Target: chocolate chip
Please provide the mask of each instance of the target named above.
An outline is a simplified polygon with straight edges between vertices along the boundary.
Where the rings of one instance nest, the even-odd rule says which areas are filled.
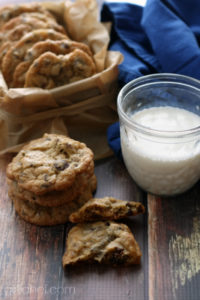
[[[117,248],[116,248],[114,253],[113,251],[111,258],[110,256],[110,260],[111,264],[116,265],[118,265],[125,264],[128,258],[124,253],[123,249]]]
[[[44,180],[47,181],[48,181],[48,175],[46,173],[44,176]]]
[[[130,203],[127,203],[126,206],[128,209],[128,211],[126,215],[128,216],[132,216],[133,214],[133,209]]]
[[[63,160],[63,161],[55,163],[54,162],[54,167],[57,169],[55,170],[62,171],[69,167],[69,165],[67,161]]]
[[[69,49],[69,47],[68,43],[63,43],[62,42],[61,47],[65,49]]]

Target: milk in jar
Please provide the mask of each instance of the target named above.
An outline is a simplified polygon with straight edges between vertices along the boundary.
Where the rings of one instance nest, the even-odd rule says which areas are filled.
[[[135,113],[131,117],[133,123],[138,124],[144,128],[150,129],[149,134],[145,134],[139,130],[132,130],[126,125],[120,127],[121,143],[123,157],[127,168],[130,174],[137,184],[145,190],[151,193],[161,195],[173,195],[181,193],[193,186],[200,179],[200,140],[199,135],[191,137],[189,134],[190,130],[200,126],[200,117],[196,114],[181,108],[166,106],[161,107],[155,107],[147,108]],[[184,139],[180,138],[182,132],[184,132]],[[150,133],[152,128],[153,134]]]

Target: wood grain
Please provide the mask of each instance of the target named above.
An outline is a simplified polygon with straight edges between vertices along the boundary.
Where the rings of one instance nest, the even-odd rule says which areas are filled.
[[[174,300],[178,299],[185,300],[200,300],[200,291],[198,287],[200,284],[200,201],[200,182],[193,189],[182,195],[171,198],[161,198],[152,196],[148,196],[149,223],[148,231],[149,243],[149,300]]]

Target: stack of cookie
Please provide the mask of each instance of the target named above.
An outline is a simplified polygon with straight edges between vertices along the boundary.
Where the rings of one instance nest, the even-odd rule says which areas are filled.
[[[41,4],[11,5],[0,8],[0,66],[8,87],[16,88],[29,87],[37,87],[49,89],[89,77],[93,75],[96,71],[96,67],[93,60],[93,56],[91,51],[87,45],[70,40],[63,26],[59,25],[55,17],[47,10],[43,8]]]
[[[16,211],[24,220],[37,225],[46,226],[62,224],[68,221],[70,214],[78,209],[90,199],[92,198],[92,194],[96,188],[96,178],[94,174],[94,164],[92,151],[84,144],[65,136],[53,134],[46,134],[41,138],[30,142],[17,154],[7,168],[7,174],[9,190],[9,196],[13,201]]]

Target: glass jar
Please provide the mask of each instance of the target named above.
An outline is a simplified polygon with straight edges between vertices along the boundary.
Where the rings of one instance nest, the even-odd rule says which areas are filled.
[[[200,81],[183,75],[161,73],[153,75],[144,76],[132,81],[123,87],[118,96],[118,111],[120,123],[120,133],[122,153],[126,167],[133,179],[142,189],[153,194],[166,196],[180,194],[192,187],[200,178]]]

